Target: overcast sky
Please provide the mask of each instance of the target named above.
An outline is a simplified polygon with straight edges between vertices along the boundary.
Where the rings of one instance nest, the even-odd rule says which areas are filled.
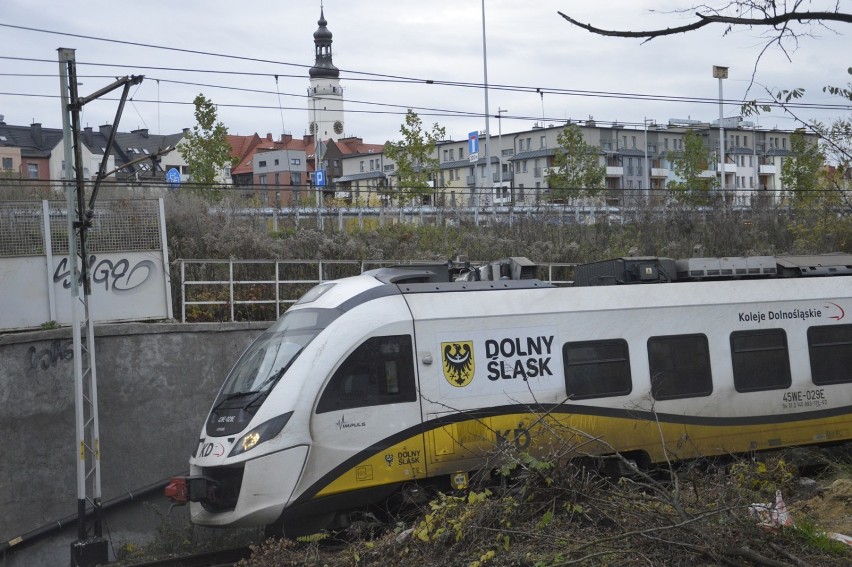
[[[52,0],[0,0],[0,112],[7,124],[61,127],[57,47],[76,48],[81,95],[88,95],[120,76],[140,73],[147,78],[133,90],[119,127],[123,132],[142,127],[166,135],[194,125],[192,99],[200,92],[218,104],[219,118],[233,134],[290,133],[299,138],[307,132],[307,71],[314,61],[313,37],[320,11],[320,0],[243,1],[193,0],[136,2],[79,0],[69,4]],[[530,128],[535,122],[556,123],[570,118],[643,124],[644,119],[692,118],[709,121],[718,118],[718,81],[712,77],[712,65],[729,66],[729,78],[724,83],[725,116],[739,115],[738,100],[767,97],[766,89],[806,87],[804,102],[819,105],[844,103],[822,92],[824,84],[847,85],[852,57],[852,25],[837,24],[787,46],[792,62],[775,46],[764,53],[749,91],[755,61],[767,42],[759,30],[736,29],[726,36],[721,25],[649,42],[596,36],[568,24],[557,11],[600,27],[620,29],[654,29],[688,23],[688,15],[654,12],[655,8],[689,7],[693,2],[654,0],[485,0],[489,115],[506,108],[502,121],[490,120],[491,135]],[[333,36],[333,61],[340,70],[345,99],[346,133],[376,144],[398,137],[406,107],[415,109],[426,124],[441,123],[453,139],[465,139],[470,130],[485,130],[482,3],[477,0],[324,0],[325,16]],[[100,100],[86,106],[81,124],[96,127],[114,120],[115,100]],[[757,119],[761,127],[795,128],[796,124],[779,109]],[[802,118],[827,121],[850,112],[846,110],[799,109]],[[8,25],[170,48],[164,49],[12,28]],[[834,0],[813,0],[809,9],[833,8]],[[651,95],[663,100],[640,100],[612,95]],[[705,103],[665,100],[679,97],[704,99]]]

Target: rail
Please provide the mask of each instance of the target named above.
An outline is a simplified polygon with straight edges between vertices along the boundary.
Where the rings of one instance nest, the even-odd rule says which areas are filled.
[[[175,262],[180,266],[181,322],[275,320],[307,290],[324,281],[361,274],[365,271],[391,265],[435,264],[431,261],[353,260],[214,260],[180,259]],[[547,263],[538,265],[537,278],[555,285],[569,285],[573,279],[574,263]]]

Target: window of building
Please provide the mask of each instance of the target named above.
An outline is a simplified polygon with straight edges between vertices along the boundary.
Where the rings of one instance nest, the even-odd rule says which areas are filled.
[[[709,351],[707,337],[701,333],[690,335],[660,336],[650,338],[647,343],[652,396],[656,400],[665,400],[692,397],[707,396],[712,393],[712,382]]]
[[[786,334],[783,329],[762,329],[750,331],[737,331],[730,334],[730,341],[734,381],[736,392],[746,392],[788,388],[791,383],[791,375]]]
[[[180,166],[182,176],[183,175],[189,175],[189,166],[187,165],[182,165],[183,166]]]
[[[628,136],[624,135],[622,137],[622,147],[627,147],[627,137]]]
[[[364,407],[416,401],[412,343],[410,335],[396,335],[371,338],[364,342],[345,360],[332,377],[321,396],[315,413],[323,413],[360,407]]]
[[[546,137],[547,136],[544,135],[540,136],[540,148],[543,149],[547,147],[546,142]]]
[[[360,172],[364,172],[365,170],[365,163],[362,159],[359,164],[360,168]]]
[[[450,161],[454,161],[455,160],[454,155],[454,149],[451,148],[449,151],[449,157]]]
[[[258,162],[258,166],[261,167],[266,167],[267,165],[267,164],[265,160],[262,160]]]
[[[459,147],[459,160],[465,159],[464,158],[464,148]]]
[[[529,151],[531,150],[531,138],[526,138],[526,150]]]
[[[669,146],[669,140],[668,138],[664,138],[664,149],[667,150],[668,150]]]
[[[291,175],[291,185],[295,185],[297,186],[302,184],[302,181],[301,172],[292,172]]]
[[[274,165],[277,166],[279,165],[279,159],[274,159]]]
[[[636,142],[637,140],[635,135],[630,137],[632,138],[632,148],[636,149]]]
[[[852,325],[829,325],[809,327],[807,334],[812,380],[815,385],[826,385],[852,382],[852,338]]]
[[[449,151],[448,149],[444,149],[443,152],[444,162],[449,161]]]
[[[630,394],[632,387],[628,346],[626,341],[622,339],[575,342],[563,344],[563,355],[566,392],[571,399],[582,399],[623,395]]]
[[[265,174],[261,174],[258,178],[260,186],[261,185],[266,185],[266,176]]]
[[[524,160],[522,165],[522,169],[523,173],[527,173],[527,170],[528,160]]]
[[[13,169],[13,158],[9,157],[3,157],[2,160],[2,169],[6,170],[10,170]]]
[[[301,163],[301,159],[299,158],[291,158],[290,162],[292,166],[293,165],[300,165]],[[338,165],[336,160],[335,159],[334,166],[337,167],[337,165]]]
[[[786,138],[782,138],[781,140],[782,144],[782,149],[786,149]]]
[[[35,179],[39,179],[39,167],[37,163],[27,163],[27,170],[28,178]]]
[[[744,147],[748,147],[748,137],[749,136],[745,135],[743,137],[743,145]]]

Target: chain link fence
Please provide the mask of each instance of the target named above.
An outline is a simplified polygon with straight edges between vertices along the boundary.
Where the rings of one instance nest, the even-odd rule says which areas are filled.
[[[63,201],[21,202],[0,201],[0,257],[42,256],[49,252],[56,255],[68,255],[68,243],[67,204]],[[158,200],[109,200],[99,201],[94,211],[91,228],[87,234],[87,251],[91,254],[120,251],[161,250],[161,223]]]

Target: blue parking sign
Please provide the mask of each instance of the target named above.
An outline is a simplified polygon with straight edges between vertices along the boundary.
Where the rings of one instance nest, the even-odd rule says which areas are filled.
[[[314,178],[315,186],[320,187],[325,187],[325,174],[324,170],[317,170],[314,174]]]

